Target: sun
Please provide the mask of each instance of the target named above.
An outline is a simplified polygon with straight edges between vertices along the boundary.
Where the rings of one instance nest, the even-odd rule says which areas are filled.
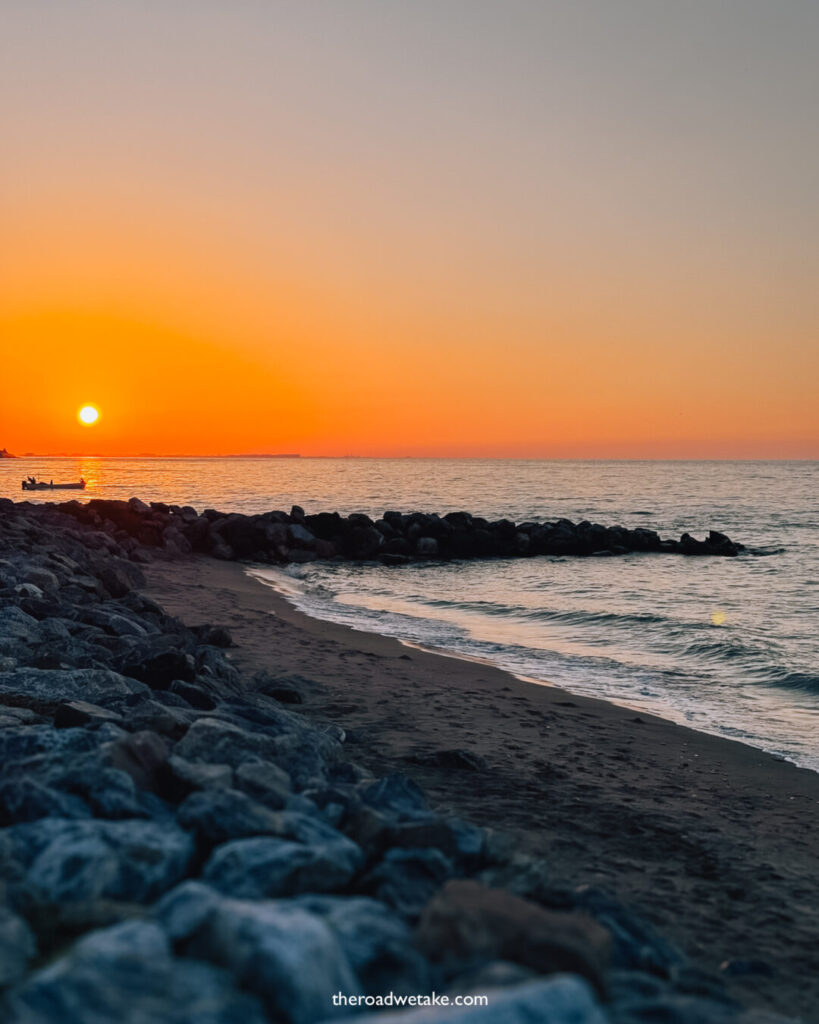
[[[99,417],[99,412],[97,408],[91,405],[86,405],[79,410],[78,417],[81,423],[89,426],[95,424]]]

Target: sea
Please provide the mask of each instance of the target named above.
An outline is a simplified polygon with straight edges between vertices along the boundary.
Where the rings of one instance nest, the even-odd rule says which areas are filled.
[[[461,459],[256,458],[29,458],[0,462],[0,495],[20,500],[22,476],[59,480],[86,479],[87,490],[60,498],[140,498],[250,514],[299,505],[308,511],[364,512],[376,518],[386,510],[438,512],[465,510],[490,519],[595,521],[607,525],[643,526],[671,537],[717,529],[748,547],[738,558],[700,558],[658,554],[586,559],[558,557],[421,564],[387,568],[377,564],[316,563],[284,568],[248,567],[310,616],[397,638],[410,644],[496,665],[538,685],[557,685],[578,694],[600,698],[754,746],[817,771],[819,763],[819,463],[775,461],[576,461]],[[51,493],[31,500],[54,500]]]

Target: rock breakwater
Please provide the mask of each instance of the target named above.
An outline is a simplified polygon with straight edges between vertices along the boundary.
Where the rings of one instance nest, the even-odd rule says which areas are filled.
[[[94,507],[98,523],[71,509],[1,504],[0,518],[0,1017],[9,1024],[200,1024],[314,1024],[393,997],[487,995],[488,1007],[429,1009],[422,1020],[560,1024],[626,1024],[659,1019],[690,1023],[757,1020],[726,997],[719,978],[701,973],[625,906],[596,889],[555,887],[546,863],[511,852],[510,844],[486,826],[439,814],[410,777],[374,778],[346,756],[343,729],[313,716],[291,682],[276,688],[276,654],[271,650],[269,671],[245,679],[232,662],[230,631],[221,626],[188,627],[140,592],[146,547],[185,547],[157,523],[203,520],[194,514],[119,505]]]
[[[195,509],[156,502],[147,504],[134,497],[129,502],[94,499],[86,503],[74,501],[52,506],[53,510],[91,531],[101,531],[117,541],[128,555],[140,557],[140,550],[162,548],[173,555],[200,551],[228,561],[233,559],[275,564],[308,562],[322,559],[377,560],[387,565],[401,565],[412,561],[543,556],[602,557],[636,553],[661,553],[694,556],[736,556],[745,548],[717,530],[710,530],[703,541],[684,533],[679,539],[665,539],[652,530],[561,520],[515,523],[507,519],[492,521],[461,511],[442,515],[413,512],[386,511],[378,520],[359,513],[345,516],[330,511],[309,515],[295,505],[290,512],[276,511],[256,515],[228,514],[209,509],[200,514]],[[43,506],[30,505],[34,517]]]

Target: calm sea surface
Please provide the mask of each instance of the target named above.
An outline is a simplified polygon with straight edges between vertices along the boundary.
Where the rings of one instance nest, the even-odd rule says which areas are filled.
[[[756,745],[819,771],[819,462],[586,462],[473,460],[257,459],[83,459],[0,461],[0,494],[21,500],[20,479],[29,474],[56,480],[87,479],[89,487],[82,497],[140,498],[253,513],[300,504],[309,512],[332,510],[380,515],[386,509],[447,512],[462,509],[491,518],[593,520],[601,523],[650,527],[670,536],[716,528],[753,549],[737,559],[634,555],[611,559],[539,558],[385,568],[378,565],[318,564],[261,572],[309,614],[494,663],[532,680],[551,681],[578,693],[601,697]]]

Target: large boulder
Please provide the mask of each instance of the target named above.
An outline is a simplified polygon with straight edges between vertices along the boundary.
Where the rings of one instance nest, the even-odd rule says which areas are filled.
[[[430,986],[430,972],[428,963],[415,947],[413,935],[407,924],[380,902],[366,898],[311,895],[288,901],[288,905],[300,907],[322,918],[333,931],[365,991],[374,995],[389,991],[408,994],[428,990]]]
[[[39,906],[106,898],[141,903],[156,899],[184,876],[193,855],[193,842],[189,835],[172,824],[139,820],[105,821],[89,819],[72,821],[54,818],[44,818],[33,823],[17,825],[5,830],[0,855],[6,877],[17,877],[13,893],[21,906]]]
[[[83,669],[68,671],[28,668],[21,668],[12,672],[0,673],[0,693],[39,702],[43,705],[51,705],[78,700],[85,701],[116,710],[133,694],[148,694],[148,688],[144,683],[112,671],[100,669]]]
[[[297,905],[221,898],[206,886],[191,881],[171,893],[159,905],[159,918],[174,942],[186,954],[225,967],[242,987],[260,997],[272,1019],[294,1024],[308,1024],[345,1011],[334,1010],[333,996],[340,992],[358,995],[362,990],[336,934],[321,917]]]
[[[214,787],[193,793],[184,800],[177,813],[177,820],[181,827],[195,832],[200,846],[207,849],[230,840],[262,835],[277,835],[282,831],[281,816],[243,793],[231,788]]]
[[[319,893],[335,891],[346,887],[362,864],[363,856],[358,846],[336,832],[334,837],[308,842],[266,837],[234,840],[216,848],[204,867],[203,878],[224,893],[241,898],[258,899],[266,897],[289,896],[310,892]]]
[[[0,1007],[5,1024],[152,1024],[267,1024],[267,1019],[257,998],[239,989],[227,971],[194,960],[174,958],[166,933],[155,923],[132,921],[87,934],[57,960],[38,971],[10,991]]]

